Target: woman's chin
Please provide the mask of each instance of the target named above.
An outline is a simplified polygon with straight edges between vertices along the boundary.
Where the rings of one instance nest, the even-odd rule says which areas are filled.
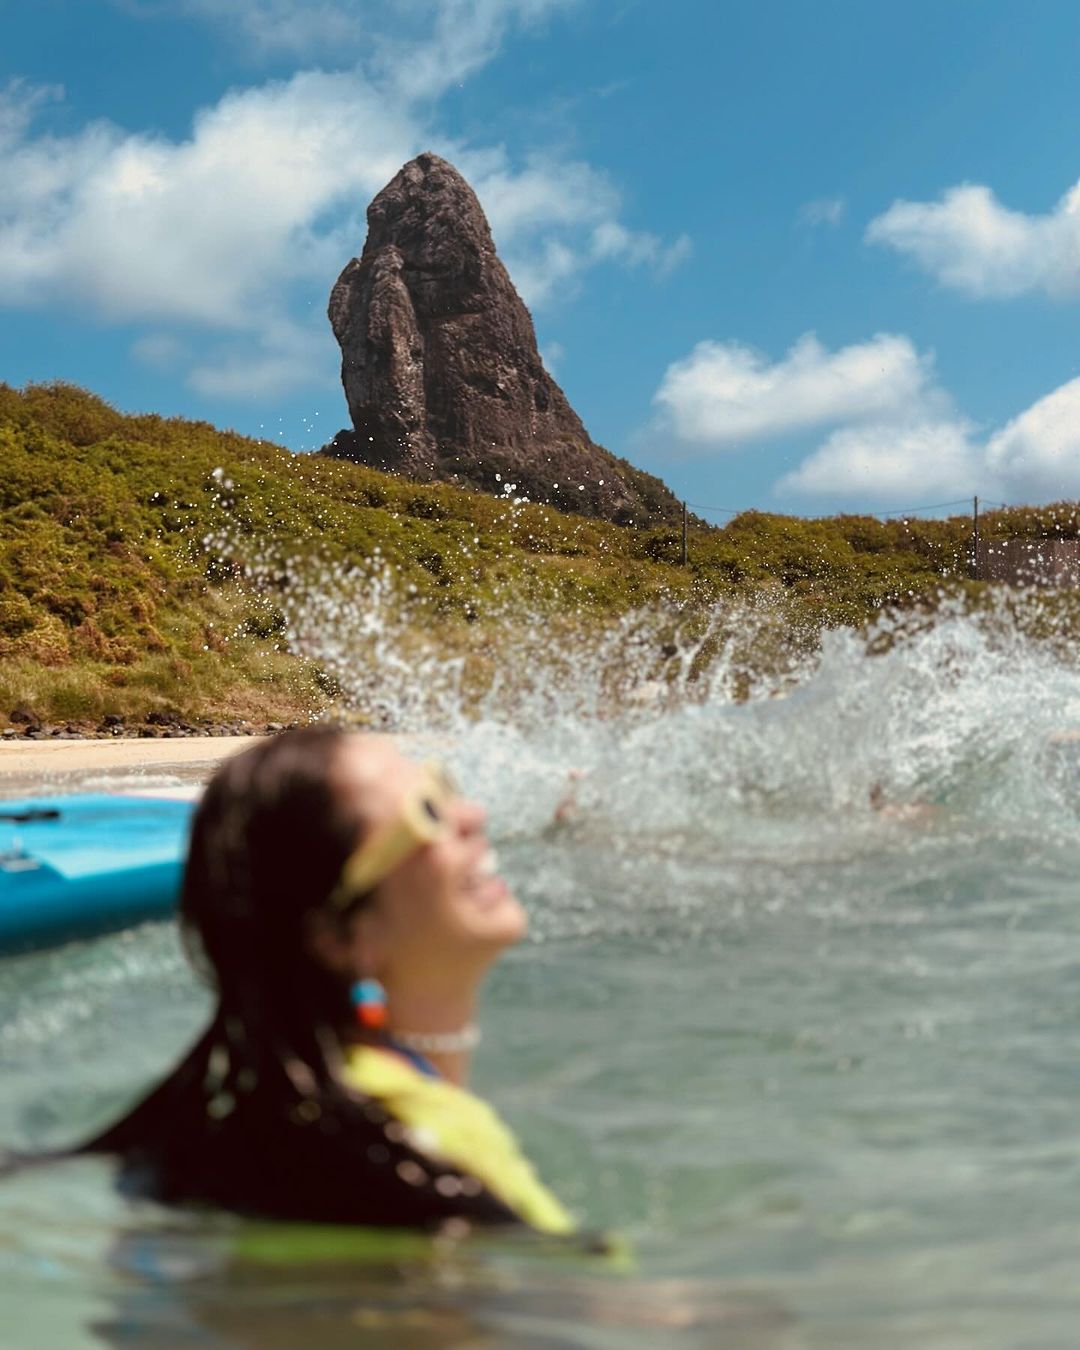
[[[470,925],[475,933],[487,943],[496,948],[512,945],[524,937],[528,928],[528,917],[526,911],[502,878],[495,876],[488,879],[470,897],[472,913]]]
[[[524,907],[514,896],[510,895],[509,901],[512,912],[512,931],[507,935],[506,945],[512,945],[524,939],[527,934],[529,925],[528,914]]]

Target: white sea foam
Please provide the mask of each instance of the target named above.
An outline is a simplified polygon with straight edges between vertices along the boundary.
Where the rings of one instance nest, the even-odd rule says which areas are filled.
[[[1023,600],[1004,591],[976,610],[957,598],[929,611],[884,615],[864,633],[848,628],[808,635],[781,598],[766,596],[691,611],[657,605],[590,627],[580,614],[561,621],[530,614],[506,597],[483,615],[484,623],[428,638],[388,569],[325,568],[314,582],[309,568],[273,586],[285,641],[335,682],[342,707],[377,725],[442,738],[475,790],[492,800],[499,829],[526,836],[546,826],[578,777],[565,817],[603,819],[632,833],[679,830],[720,839],[773,819],[789,834],[801,821],[811,837],[916,819],[902,809],[923,804],[962,820],[1054,831],[1075,827],[1080,761],[1080,670],[1069,636],[1068,615],[1036,595]]]

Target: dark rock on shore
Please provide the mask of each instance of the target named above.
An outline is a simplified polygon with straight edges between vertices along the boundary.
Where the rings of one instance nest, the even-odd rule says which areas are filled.
[[[354,430],[341,432],[323,452],[420,479],[447,481],[501,495],[507,492],[576,512],[641,525],[676,519],[681,506],[664,484],[597,446],[540,359],[531,318],[495,249],[486,217],[471,187],[450,163],[428,152],[407,163],[368,207],[368,234],[361,258],[348,262],[332,291],[328,316],[342,351],[342,379]]]
[[[0,734],[4,740],[147,738],[223,737],[270,735],[295,728],[299,723],[284,724],[280,722],[256,723],[245,720],[193,723],[185,720],[178,714],[153,710],[142,719],[126,720],[118,714],[106,714],[99,724],[70,722],[63,725],[43,723],[32,714],[30,722],[18,714],[25,710],[16,709],[7,716],[9,724]]]

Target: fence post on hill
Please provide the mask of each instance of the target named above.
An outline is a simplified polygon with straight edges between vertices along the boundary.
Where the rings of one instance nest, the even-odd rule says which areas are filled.
[[[973,575],[975,580],[978,580],[980,576],[979,555],[979,529],[978,498],[976,494],[973,500]]]
[[[683,500],[682,507],[682,524],[681,547],[681,565],[685,567],[688,563],[688,525],[687,504]]]

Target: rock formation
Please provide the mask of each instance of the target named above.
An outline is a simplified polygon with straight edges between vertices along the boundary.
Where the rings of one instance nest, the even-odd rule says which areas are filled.
[[[487,220],[472,189],[450,163],[427,152],[406,164],[367,208],[368,234],[361,258],[350,260],[330,293],[329,319],[342,350],[342,379],[354,430],[341,432],[325,452],[421,479],[457,482],[499,494],[516,483],[515,495],[626,523],[647,524],[675,518],[679,505],[664,484],[596,446],[539,357],[532,321],[495,250]]]

